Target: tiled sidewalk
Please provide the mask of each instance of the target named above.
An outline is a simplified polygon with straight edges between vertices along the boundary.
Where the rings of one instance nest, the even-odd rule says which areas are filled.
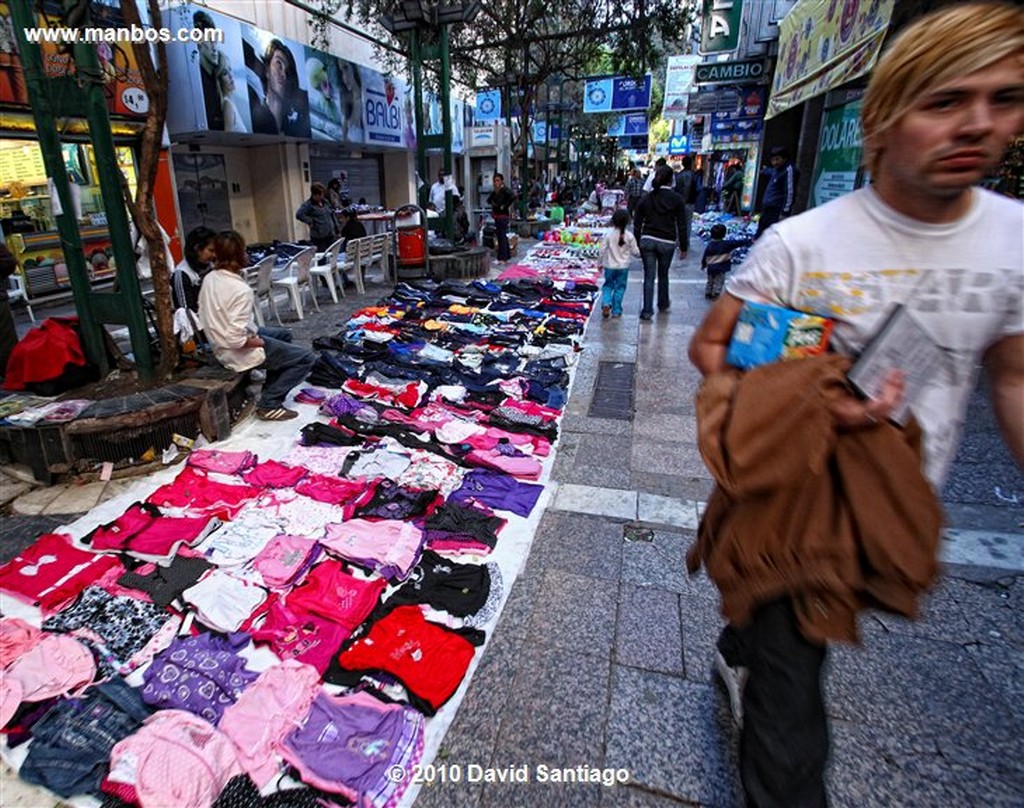
[[[717,592],[704,575],[687,578],[683,561],[711,483],[697,451],[693,399],[700,378],[686,358],[687,342],[707,309],[697,253],[672,266],[672,311],[639,323],[640,272],[632,272],[623,319],[602,321],[596,308],[564,421],[553,477],[559,487],[432,772],[435,782],[423,785],[416,805],[428,808],[543,806],[739,806],[743,800],[736,773],[737,736],[724,693],[711,674],[712,652],[720,625]],[[1024,786],[1024,583],[1019,577],[1022,536],[1009,528],[1004,538],[1012,560],[1000,569],[950,567],[918,624],[879,615],[864,619],[864,647],[835,649],[826,688],[834,735],[830,790],[833,806],[954,805],[1018,806]],[[631,421],[587,417],[600,362],[635,362],[635,415]],[[543,767],[571,769],[576,780],[628,773],[628,784],[555,783]],[[978,507],[961,527],[986,528],[992,508]],[[975,530],[971,540],[992,542],[993,531]],[[479,782],[500,777],[528,777],[530,782]],[[997,511],[999,527],[1009,523],[1010,515]]]

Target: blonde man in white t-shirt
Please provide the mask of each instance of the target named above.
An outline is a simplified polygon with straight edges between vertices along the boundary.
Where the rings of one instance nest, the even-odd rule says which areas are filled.
[[[857,356],[895,304],[903,303],[945,355],[944,366],[909,405],[925,435],[925,474],[937,490],[955,453],[977,366],[983,362],[991,378],[993,403],[1007,444],[1024,467],[1024,205],[975,187],[999,161],[1011,139],[1024,130],[1024,12],[1007,3],[959,3],[916,21],[891,44],[874,71],[863,104],[865,160],[875,183],[773,227],[760,239],[697,331],[690,345],[690,359],[706,375],[725,369],[727,347],[744,301],[759,301],[834,318],[833,346],[842,354]],[[742,724],[741,772],[749,806],[825,806],[824,770],[828,755],[828,729],[821,694],[821,672],[827,649],[800,635],[789,598],[761,604],[749,624],[723,631],[716,662]],[[878,398],[863,400],[850,394],[831,407],[838,429],[872,429],[902,403],[903,377],[891,371]]]

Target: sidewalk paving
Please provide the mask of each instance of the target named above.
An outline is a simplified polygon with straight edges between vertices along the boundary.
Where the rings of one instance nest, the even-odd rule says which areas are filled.
[[[688,579],[682,562],[712,483],[697,450],[693,398],[701,378],[685,358],[688,340],[706,310],[697,243],[688,260],[672,265],[672,310],[640,324],[640,272],[632,272],[623,318],[603,321],[595,308],[564,418],[552,478],[557,490],[459,711],[415,805],[430,808],[469,806],[735,806],[743,803],[735,768],[737,737],[724,692],[714,680],[710,661],[720,624],[717,593],[704,574]],[[944,496],[956,540],[944,542],[944,558],[952,559],[918,623],[875,614],[863,619],[863,648],[835,647],[825,688],[834,736],[829,792],[834,806],[949,805],[1019,806],[1024,787],[1024,527],[1024,481],[996,437],[994,421],[980,391],[972,401],[965,443]],[[632,410],[623,418],[590,417],[605,367],[633,365]],[[387,291],[376,285],[362,299],[349,298],[291,326],[299,343],[330,332],[356,309]],[[71,518],[48,515],[0,520],[0,555]],[[624,769],[628,784],[539,783],[540,766],[573,768],[576,776],[607,776],[603,769]],[[469,783],[486,770],[507,779],[529,775],[530,783]],[[11,783],[2,782],[5,806]]]

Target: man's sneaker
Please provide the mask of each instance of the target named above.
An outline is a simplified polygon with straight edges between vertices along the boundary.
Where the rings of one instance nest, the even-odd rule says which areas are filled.
[[[611,306],[606,305],[602,307],[602,317],[607,318],[611,315]]]
[[[743,725],[743,693],[749,673],[748,669],[742,666],[730,667],[721,652],[716,649],[715,656],[715,669],[728,692],[731,711],[735,722],[740,729]]]

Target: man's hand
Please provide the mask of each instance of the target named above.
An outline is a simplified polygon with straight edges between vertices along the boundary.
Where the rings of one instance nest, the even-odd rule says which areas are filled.
[[[839,428],[850,429],[872,427],[888,418],[903,401],[905,386],[905,377],[902,371],[893,369],[887,372],[879,397],[862,400],[850,394],[841,395],[828,405]]]
[[[256,335],[250,335],[247,340],[244,347],[251,348],[259,348],[264,347],[264,343],[263,339]]]

